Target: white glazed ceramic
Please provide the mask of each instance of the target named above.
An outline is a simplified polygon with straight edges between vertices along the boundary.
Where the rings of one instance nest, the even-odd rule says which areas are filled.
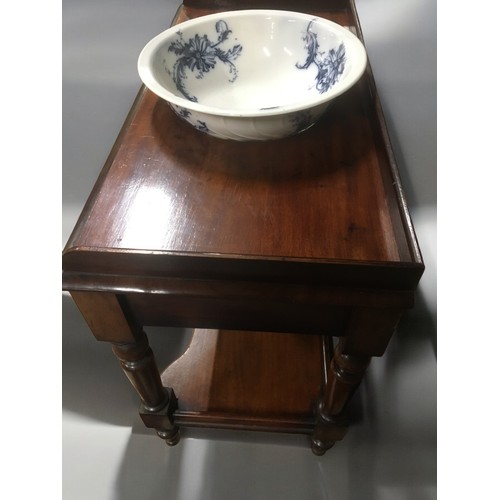
[[[153,38],[143,49],[138,59],[138,71],[143,82],[150,90],[168,102],[178,115],[199,130],[220,138],[238,140],[262,140],[275,139],[298,133],[312,126],[326,109],[331,101],[354,85],[364,73],[367,59],[364,47],[358,38],[347,29],[328,20],[298,12],[267,10],[243,10],[207,15],[176,25]]]

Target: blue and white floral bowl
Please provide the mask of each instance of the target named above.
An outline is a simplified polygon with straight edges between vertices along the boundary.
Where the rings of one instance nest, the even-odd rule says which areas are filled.
[[[220,138],[244,141],[277,139],[298,133],[312,126],[326,109],[332,100],[352,87],[364,73],[367,60],[365,49],[360,40],[347,29],[328,20],[297,12],[269,10],[243,10],[213,14],[193,19],[177,25],[156,36],[143,48],[138,61],[138,70],[143,83],[153,92],[168,102],[177,115],[199,130]]]

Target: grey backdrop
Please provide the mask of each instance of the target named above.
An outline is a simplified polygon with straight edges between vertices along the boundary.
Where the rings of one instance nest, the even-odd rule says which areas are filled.
[[[68,295],[63,293],[63,495],[64,500],[159,499],[363,499],[435,499],[436,495],[436,0],[357,0],[357,5],[368,53],[373,68],[400,171],[426,265],[415,309],[405,316],[385,356],[374,360],[353,404],[356,420],[344,441],[321,459],[311,455],[304,437],[221,432],[206,433],[188,432],[178,446],[169,450],[142,424],[137,415],[138,401],[121,372],[108,346],[95,342]],[[136,69],[137,56],[146,42],[169,25],[179,3],[171,0],[63,0],[63,214],[62,241],[64,245],[118,133],[140,85]],[[186,331],[150,329],[150,340],[162,363],[167,363],[181,353],[189,339]]]

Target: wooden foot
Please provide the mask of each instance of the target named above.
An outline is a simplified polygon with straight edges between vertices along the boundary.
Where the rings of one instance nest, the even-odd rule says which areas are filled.
[[[317,438],[313,438],[311,441],[311,449],[313,453],[317,456],[321,456],[325,454],[327,450],[334,446],[335,442],[328,441],[330,442],[322,441]]]
[[[174,446],[178,444],[180,440],[180,432],[178,427],[175,427],[174,429],[166,431],[164,430],[157,430],[157,433],[160,438],[164,440],[168,446]]]

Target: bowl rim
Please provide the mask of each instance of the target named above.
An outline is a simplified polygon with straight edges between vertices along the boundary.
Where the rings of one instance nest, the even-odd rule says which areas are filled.
[[[367,66],[367,54],[363,42],[347,28],[339,24],[319,16],[296,11],[269,9],[245,9],[241,10],[226,11],[200,16],[172,26],[157,35],[146,44],[140,53],[137,63],[137,68],[140,78],[146,87],[159,97],[173,104],[189,110],[211,115],[231,117],[253,117],[274,116],[309,109],[322,105],[344,93],[357,83],[364,73]],[[249,15],[266,16],[286,16],[307,21],[315,21],[330,28],[339,34],[351,44],[350,48],[355,50],[357,55],[348,75],[330,89],[322,94],[317,94],[309,98],[292,103],[265,109],[252,108],[240,110],[229,109],[207,105],[199,102],[194,102],[171,92],[158,82],[152,71],[152,64],[154,56],[159,47],[171,36],[184,28],[202,25],[214,20],[227,19],[238,17],[244,17]]]

